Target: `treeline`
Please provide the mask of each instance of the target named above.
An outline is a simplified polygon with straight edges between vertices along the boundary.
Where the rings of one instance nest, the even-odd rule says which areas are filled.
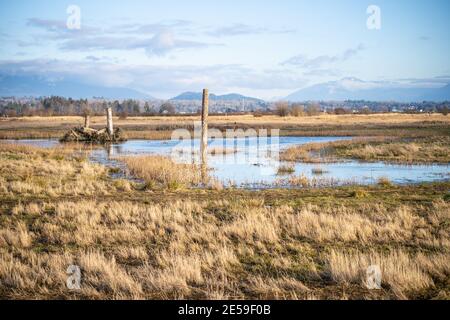
[[[28,102],[10,101],[0,106],[0,114],[3,116],[13,117],[18,116],[58,116],[81,115],[87,114],[96,115],[104,115],[106,107],[112,107],[114,113],[120,116],[129,116],[146,114],[171,113],[175,113],[175,108],[167,103],[157,106],[148,102],[142,103],[136,100],[131,99],[120,101],[111,101],[97,100],[89,101],[86,99],[75,99],[53,96],[54,97],[45,98]]]
[[[56,96],[46,98],[23,100],[12,98],[0,98],[0,116],[5,117],[28,116],[64,116],[89,114],[94,115],[103,115],[107,107],[112,107],[114,114],[124,117],[142,115],[175,115],[180,108],[171,101],[156,101],[146,102],[130,99],[119,101],[110,101],[99,99],[92,100],[67,98]],[[355,113],[362,114],[394,112],[414,113],[437,112],[445,115],[449,113],[449,102],[421,102],[413,104],[390,102],[351,101],[337,102],[329,101],[296,103],[282,101],[272,104],[269,109],[250,112],[257,116],[265,114],[276,114],[283,117],[288,116],[313,116],[325,112],[338,115]],[[227,108],[223,110],[218,110],[220,114],[227,113],[240,113]],[[198,110],[192,114],[201,112]]]
[[[414,106],[405,105],[398,109],[396,108],[377,105],[367,106],[368,105],[353,107],[335,106],[322,103],[309,103],[305,104],[299,103],[289,103],[285,101],[281,101],[274,104],[274,113],[280,117],[293,116],[312,116],[317,115],[323,112],[330,114],[340,115],[351,114],[362,114],[385,113],[391,112],[416,113],[441,113],[444,115],[448,115],[450,110],[448,102],[438,103],[430,102],[424,102]]]
[[[298,117],[303,116],[313,116],[318,115],[323,112],[323,108],[318,103],[314,103],[305,105],[300,103],[294,103],[290,104],[287,102],[276,102],[275,105],[275,113],[281,117],[292,116]],[[345,114],[350,114],[354,113],[351,109],[340,107],[336,107],[338,108],[327,109],[325,113],[332,114],[342,115]],[[360,109],[359,109],[357,113],[364,114],[368,114],[373,113],[369,108],[365,107]]]
[[[292,116],[303,116],[305,115],[312,116],[320,114],[321,108],[319,104],[313,104],[305,105],[298,103],[288,104],[290,103],[282,101],[275,103],[275,113],[281,117]]]

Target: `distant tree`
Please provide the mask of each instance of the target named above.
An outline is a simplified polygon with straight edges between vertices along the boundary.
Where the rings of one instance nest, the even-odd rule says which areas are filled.
[[[371,114],[372,112],[369,107],[364,107],[360,109],[359,112],[361,114]]]
[[[389,113],[389,109],[388,107],[383,105],[384,106],[380,106],[378,109],[378,112],[385,113]]]
[[[290,111],[290,113],[292,116],[299,117],[304,115],[305,111],[304,105],[296,103],[295,103],[291,106]]]
[[[152,112],[152,110],[148,102],[145,102],[144,108],[144,112],[147,114],[151,114]]]
[[[125,110],[119,113],[119,119],[123,120],[127,119],[128,115],[128,112]]]
[[[169,114],[174,114],[175,112],[175,107],[169,102],[164,102],[160,107],[159,113],[162,114],[166,113]]]
[[[283,101],[278,101],[280,102],[275,103],[275,110],[276,114],[280,116],[281,117],[285,117],[289,115],[289,107],[288,103]]]
[[[349,114],[351,111],[342,107],[339,107],[334,109],[334,114],[339,115]]]
[[[123,106],[119,103],[120,102],[116,100],[112,103],[111,107],[112,107],[114,112],[119,113],[123,112],[124,110],[123,111]]]
[[[17,111],[14,109],[8,109],[6,112],[6,116],[9,117],[16,117],[17,115]]]
[[[441,113],[445,116],[447,116],[448,115],[450,110],[448,106],[443,106],[445,107],[440,108],[439,112],[440,110],[440,114]]]
[[[92,113],[92,111],[90,107],[88,106],[84,107],[83,107],[82,111],[82,115],[84,116],[91,115]]]
[[[306,109],[306,113],[308,116],[312,116],[320,114],[320,106],[317,104],[310,104],[312,105],[308,105]]]
[[[262,117],[263,115],[261,111],[257,110],[253,112],[253,116],[256,118]]]
[[[108,107],[112,107],[112,104],[109,102],[103,101],[100,105],[98,109],[97,111],[96,109],[97,114],[99,114],[103,115],[105,112],[105,111]]]

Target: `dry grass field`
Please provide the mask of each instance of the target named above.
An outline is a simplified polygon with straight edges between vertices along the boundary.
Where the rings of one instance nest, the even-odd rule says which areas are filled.
[[[286,175],[292,172],[292,165],[283,165],[278,172],[281,185],[285,180],[301,189],[273,189],[256,191],[226,188],[212,179],[202,188],[193,188],[205,182],[197,166],[176,164],[167,158],[151,156],[118,158],[126,165],[128,173],[139,179],[111,178],[117,169],[91,163],[87,160],[88,150],[70,145],[49,149],[0,143],[0,298],[9,299],[450,299],[450,182],[404,186],[397,186],[382,178],[375,186],[352,186],[330,187],[334,182]],[[322,144],[318,143],[289,149],[281,155],[284,160],[310,162],[332,161],[343,158],[409,163],[420,162],[449,163],[450,118],[440,115],[387,115],[294,117],[211,116],[210,127],[222,129],[279,128],[282,135],[324,136],[329,135],[356,136],[353,140]],[[0,138],[59,138],[69,128],[82,124],[82,119],[77,117],[45,118],[0,119]],[[115,125],[125,129],[130,138],[168,139],[175,128],[191,128],[196,117],[116,118]],[[366,287],[366,271],[370,265],[379,265],[382,276],[382,289],[372,291]],[[82,277],[81,290],[69,290],[66,285],[68,265],[80,265]],[[104,126],[104,117],[93,117],[93,127]],[[228,150],[213,150],[224,154]]]
[[[370,187],[308,188],[297,190],[286,190],[192,189],[187,186],[197,177],[175,175],[179,168],[161,159],[159,166],[143,166],[140,161],[130,165],[131,170],[147,182],[143,183],[111,179],[108,168],[89,163],[84,154],[69,147],[49,150],[0,143],[0,297],[6,299],[307,299],[450,299],[450,186],[448,182],[410,186],[378,185]],[[382,272],[382,289],[369,291],[365,285],[367,268],[374,264],[379,265]],[[67,267],[73,264],[81,266],[81,290],[70,290],[66,287]],[[181,188],[169,188],[176,181]]]
[[[410,164],[423,163],[427,164],[436,163],[446,164],[450,163],[450,135],[444,135],[442,136],[412,137],[380,137],[356,138],[351,140],[322,143],[311,143],[303,145],[291,147],[282,152],[281,159],[287,161],[298,161],[312,163],[330,162],[337,161],[344,159],[354,159],[366,161],[383,161],[389,163],[399,163]]]
[[[331,115],[326,114],[318,116],[289,117],[269,116],[255,117],[251,115],[227,116],[210,116],[209,123],[210,127],[222,130],[239,128],[246,129],[250,128],[257,129],[263,128],[267,129],[276,128],[281,129],[280,135],[303,136],[331,136],[335,135],[348,136],[411,136],[450,135],[450,117],[439,114],[419,114],[415,115],[401,114],[347,115]],[[23,117],[0,119],[0,139],[39,138],[60,138],[69,128],[82,125],[84,120],[80,117]],[[169,139],[173,130],[179,128],[193,129],[193,122],[201,120],[199,116],[183,116],[171,117],[130,117],[126,119],[113,118],[115,125],[124,129],[130,139]],[[97,129],[105,126],[105,117],[93,117],[90,124]]]

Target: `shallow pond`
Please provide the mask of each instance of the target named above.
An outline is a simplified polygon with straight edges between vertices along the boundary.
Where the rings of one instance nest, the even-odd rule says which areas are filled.
[[[350,183],[365,184],[372,184],[377,182],[379,178],[385,177],[394,183],[401,184],[427,182],[447,180],[450,178],[449,165],[407,165],[387,164],[380,162],[370,162],[348,161],[333,163],[316,164],[298,163],[294,166],[295,172],[289,175],[277,175],[279,166],[285,164],[278,160],[279,152],[291,146],[314,142],[324,142],[348,139],[350,137],[278,137],[273,139],[269,138],[252,138],[214,139],[209,142],[209,152],[215,150],[216,154],[208,154],[208,166],[211,170],[211,174],[226,185],[232,184],[237,186],[261,188],[275,185],[284,186],[289,183],[290,177],[302,175],[308,179],[324,185],[329,184],[346,184]],[[153,154],[169,156],[177,162],[188,163],[199,163],[199,141],[193,138],[192,140],[176,141],[131,140],[120,144],[114,144],[106,148],[93,149],[91,156],[92,161],[114,166],[119,164],[111,157]],[[10,142],[28,144],[46,147],[54,147],[60,143],[55,140],[19,140]]]

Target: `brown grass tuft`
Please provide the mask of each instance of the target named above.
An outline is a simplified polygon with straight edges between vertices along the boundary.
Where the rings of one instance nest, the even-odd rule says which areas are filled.
[[[200,169],[197,165],[181,164],[174,163],[170,158],[159,156],[139,156],[137,157],[122,157],[119,159],[126,164],[131,174],[143,179],[144,179],[149,186],[161,186],[165,188],[176,189],[180,187],[189,187],[198,185],[202,182]]]

